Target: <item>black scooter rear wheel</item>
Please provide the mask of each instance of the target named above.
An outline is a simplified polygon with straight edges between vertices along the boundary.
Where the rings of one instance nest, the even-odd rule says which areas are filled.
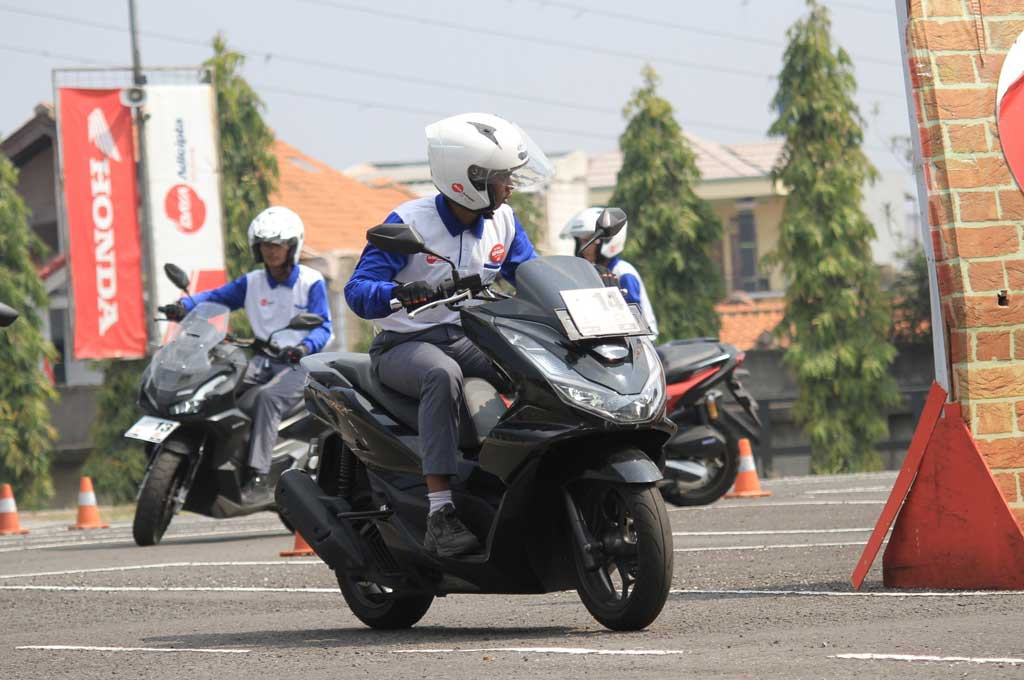
[[[599,567],[591,572],[585,567],[579,550],[575,551],[578,580],[577,591],[583,603],[595,619],[609,629],[627,631],[643,629],[655,620],[665,604],[671,583],[673,560],[671,528],[664,503],[654,488],[620,484],[592,483],[573,494],[592,539],[604,546],[594,553]]]
[[[133,537],[137,545],[142,546],[154,545],[160,542],[174,514],[174,498],[177,494],[187,471],[186,459],[179,455],[165,451],[157,452],[157,457],[140,493],[133,522]]]
[[[377,629],[405,629],[415,625],[426,613],[434,600],[434,595],[417,595],[401,596],[376,584],[363,581],[357,581],[342,572],[338,572],[337,579],[342,595],[354,615],[367,626]]]

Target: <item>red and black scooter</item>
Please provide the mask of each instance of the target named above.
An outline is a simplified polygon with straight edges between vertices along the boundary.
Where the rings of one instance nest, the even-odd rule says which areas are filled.
[[[745,389],[738,379],[747,373],[740,367],[746,355],[734,346],[711,338],[671,341],[656,348],[665,370],[667,389],[666,414],[679,428],[664,447],[665,457],[664,480],[658,484],[666,501],[679,506],[707,505],[722,497],[733,485],[739,468],[739,440],[746,437],[753,444],[759,443],[761,426],[757,402]]]

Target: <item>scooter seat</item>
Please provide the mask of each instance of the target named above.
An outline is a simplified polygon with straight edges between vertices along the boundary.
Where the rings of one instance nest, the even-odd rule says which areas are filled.
[[[328,365],[336,370],[357,389],[399,422],[418,433],[419,401],[389,388],[379,381],[372,369],[369,355],[349,352],[324,353],[323,359]],[[460,420],[460,448],[478,448],[507,408],[494,387],[487,381],[476,378],[467,378],[464,382],[464,398]]]
[[[679,382],[689,377],[695,370],[708,366],[718,358],[728,354],[717,342],[712,340],[699,340],[695,341],[675,341],[658,346],[656,350],[664,366],[667,385]]]

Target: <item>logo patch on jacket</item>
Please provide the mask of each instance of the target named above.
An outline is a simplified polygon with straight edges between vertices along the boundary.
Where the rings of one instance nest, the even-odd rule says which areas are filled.
[[[489,258],[492,263],[499,263],[503,260],[505,253],[505,249],[504,245],[499,243],[494,246],[490,251]]]
[[[430,265],[436,264],[439,260],[440,259],[435,256],[431,255],[426,255],[425,258],[425,262]]]

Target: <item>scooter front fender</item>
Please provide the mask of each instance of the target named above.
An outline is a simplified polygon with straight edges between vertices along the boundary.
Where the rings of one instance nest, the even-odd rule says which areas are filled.
[[[641,451],[636,449],[624,449],[605,454],[598,460],[594,466],[585,468],[577,478],[604,481],[616,483],[637,484],[652,484],[662,479],[663,475],[657,465],[645,454]]]

